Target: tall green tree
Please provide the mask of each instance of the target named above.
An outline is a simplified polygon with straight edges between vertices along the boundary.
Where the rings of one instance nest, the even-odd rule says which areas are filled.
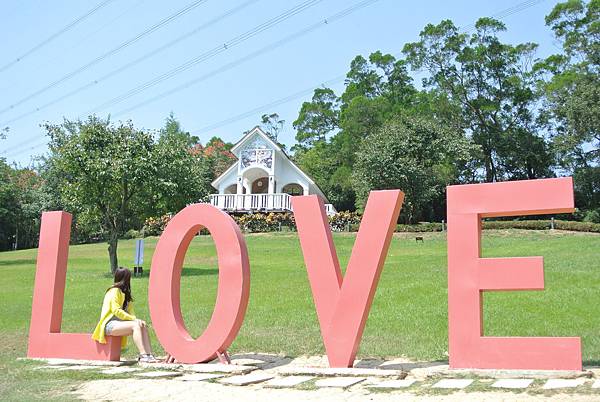
[[[195,146],[199,145],[198,139],[182,129],[180,124],[172,114],[166,120],[164,128],[160,130],[157,141],[151,153],[152,167],[154,175],[148,186],[152,202],[148,203],[149,215],[158,216],[170,213],[176,213],[190,203],[197,202],[205,199],[210,192],[210,183],[212,179],[212,172],[210,163],[203,153],[195,152]]]
[[[356,196],[352,176],[357,152],[362,142],[400,112],[404,113],[415,108],[418,94],[408,73],[407,66],[403,60],[397,60],[394,56],[377,51],[371,54],[368,59],[361,56],[355,57],[346,76],[344,92],[338,97],[330,88],[320,88],[315,90],[312,100],[303,104],[294,126],[297,131],[296,139],[299,144],[294,147],[296,159],[300,166],[312,175],[330,201],[339,209],[354,209]]]
[[[406,195],[400,218],[411,224],[417,220],[430,217],[431,203],[444,195],[445,186],[458,180],[467,162],[477,149],[460,132],[442,126],[430,119],[408,115],[399,115],[394,119],[389,121],[381,128],[372,134],[364,141],[358,153],[353,175],[354,187],[357,193],[357,203],[360,210],[364,209],[369,192],[373,190],[402,189]]]
[[[546,96],[544,120],[553,136],[553,141],[562,168],[573,174],[576,196],[576,205],[584,211],[585,219],[600,222],[600,24],[600,0],[569,0],[557,4],[546,18],[546,22],[562,45],[563,52],[549,57],[537,65],[538,69],[545,74],[541,87]]]
[[[536,72],[532,67],[537,45],[531,42],[514,45],[503,43],[497,36],[507,29],[502,22],[491,18],[480,18],[475,25],[475,32],[471,34],[463,33],[451,21],[446,20],[436,25],[430,23],[421,32],[419,41],[406,44],[403,51],[413,70],[425,69],[429,74],[423,81],[425,88],[437,90],[446,99],[460,107],[462,125],[474,142],[481,147],[481,159],[478,164],[483,171],[483,179],[488,182],[510,179],[532,179],[551,175],[554,161],[549,145],[537,120],[536,107],[539,97],[535,88]]]
[[[317,88],[314,92],[313,96],[310,102],[304,102],[301,107],[298,117],[293,123],[293,127],[297,131],[296,140],[301,148],[311,147],[315,143],[321,141],[325,141],[328,135],[338,128],[339,124],[339,100],[332,89],[328,88]]]
[[[600,0],[585,2],[581,0],[572,0],[558,3],[546,18],[546,23],[553,31],[557,39],[562,43],[563,53],[551,56],[536,66],[541,70],[548,73],[542,87],[547,97],[546,107],[547,117],[552,125],[555,145],[560,154],[563,166],[569,168],[582,167],[598,163],[600,158]]]
[[[130,122],[115,125],[108,121],[93,116],[84,121],[65,121],[61,124],[45,124],[44,126],[50,138],[49,149],[50,168],[54,169],[53,176],[63,178],[57,183],[64,207],[73,212],[87,212],[99,217],[101,225],[108,235],[108,251],[111,271],[114,273],[118,266],[117,248],[119,235],[122,234],[129,218],[145,208],[147,190],[156,175],[156,170],[153,165],[153,139],[150,133],[135,129]]]

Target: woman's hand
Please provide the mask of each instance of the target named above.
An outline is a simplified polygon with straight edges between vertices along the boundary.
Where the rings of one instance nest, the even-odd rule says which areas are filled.
[[[139,324],[142,328],[146,327],[146,323],[145,321],[140,319],[136,319],[135,321],[139,323]]]

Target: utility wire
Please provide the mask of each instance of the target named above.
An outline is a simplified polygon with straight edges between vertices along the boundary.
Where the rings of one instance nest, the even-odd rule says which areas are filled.
[[[56,62],[58,60],[63,56],[68,55],[70,56],[69,52],[85,43],[92,37],[107,27],[113,24],[134,9],[146,0],[137,0],[132,6],[126,9],[114,17],[106,21],[98,28],[87,35],[80,39],[75,43],[68,49],[61,49],[64,54],[53,57],[48,61],[48,60],[37,63],[33,70],[39,70],[45,68],[50,63]],[[0,89],[0,93],[1,93],[13,88],[20,83],[17,81],[13,81],[9,85],[5,87]]]
[[[137,94],[189,69],[194,66],[210,59],[277,25],[324,0],[306,0],[289,10],[259,25],[208,51],[203,53],[164,73],[98,106],[83,113],[85,115],[97,112],[119,103]]]
[[[313,91],[320,86],[329,85],[343,81],[345,75],[336,77],[324,82],[317,86],[303,90],[255,108],[240,114],[203,127],[192,131],[191,132],[196,134],[219,128],[252,115],[268,109],[291,101],[311,93]],[[528,0],[494,14],[490,16],[499,19],[503,19],[523,11],[533,6],[545,1],[546,0]],[[29,141],[20,144],[21,148],[24,145],[30,145],[26,148],[7,155],[9,157],[13,157],[40,147],[46,145],[46,141],[43,137],[40,141],[36,141],[32,146]],[[459,28],[465,32],[469,32],[475,29],[475,23],[473,23]],[[397,56],[402,55],[399,52]],[[7,151],[2,152],[7,154]]]
[[[235,61],[228,63],[201,76],[155,96],[151,98],[126,109],[113,114],[113,116],[119,116],[136,109],[171,95],[175,93],[188,88],[201,82],[232,69],[261,55],[276,49],[315,30],[325,26],[349,15],[354,12],[380,0],[365,0],[355,5],[335,14],[279,40],[247,55]]]
[[[249,0],[202,24],[193,30],[182,35],[155,49],[128,63],[111,71],[106,74],[67,93],[6,121],[0,125],[2,127],[36,113],[73,96],[85,90],[95,86],[104,81],[146,60],[184,40],[216,24],[226,18],[240,11],[254,3],[261,0]]]
[[[194,134],[201,134],[230,124],[264,111],[272,109],[272,108],[289,102],[310,94],[319,87],[324,87],[341,82],[346,78],[345,74],[326,81],[316,86],[302,90],[292,94],[242,113],[205,126],[191,131]],[[528,0],[506,9],[492,15],[493,18],[500,19],[504,19],[547,0]],[[476,24],[472,23],[459,28],[462,31],[466,33],[475,29]],[[402,56],[402,51],[394,55],[396,58]]]
[[[62,83],[84,71],[96,64],[135,43],[144,37],[154,32],[160,28],[172,22],[176,19],[190,12],[208,0],[195,0],[195,1],[146,29],[146,30],[120,44],[114,48],[72,71],[42,88],[30,94],[8,106],[0,110],[0,115],[12,109]]]
[[[86,13],[73,21],[64,27],[47,38],[28,50],[23,53],[16,58],[1,67],[0,68],[0,73],[1,73],[13,66],[54,40],[61,35],[67,32],[80,23],[92,15],[97,11],[108,4],[115,0],[104,0]]]

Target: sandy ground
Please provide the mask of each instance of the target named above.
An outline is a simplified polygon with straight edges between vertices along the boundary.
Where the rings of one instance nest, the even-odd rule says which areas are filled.
[[[550,397],[540,395],[514,394],[510,392],[457,392],[447,395],[441,395],[417,396],[410,392],[397,391],[386,393],[372,393],[361,388],[347,390],[335,389],[302,390],[290,389],[271,389],[254,386],[241,387],[224,385],[202,381],[196,382],[154,379],[121,379],[119,380],[96,380],[82,384],[75,393],[80,399],[92,401],[185,401],[221,402],[238,401],[326,401],[330,402],[345,401],[354,402],[370,401],[374,402],[385,401],[450,401],[454,402],[465,401],[549,401],[563,400],[576,401],[598,401],[598,395],[557,394]]]

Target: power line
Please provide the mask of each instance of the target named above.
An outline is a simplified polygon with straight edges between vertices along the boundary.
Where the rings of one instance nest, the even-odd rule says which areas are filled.
[[[10,105],[1,110],[0,111],[0,115],[39,95],[86,70],[94,65],[115,54],[127,47],[135,43],[141,39],[178,18],[188,13],[209,0],[195,0],[195,1],[153,25],[137,35],[120,44],[116,47],[101,55],[42,88],[32,93]],[[110,1],[114,0],[106,0]]]
[[[289,102],[307,95],[313,93],[314,90],[319,87],[324,87],[341,82],[343,82],[346,76],[342,75],[321,83],[319,85],[310,87],[266,104],[264,104],[251,110],[245,112],[205,126],[190,132],[194,134],[201,134],[243,119],[264,111]]]
[[[1,127],[22,119],[36,113],[73,96],[85,90],[95,86],[104,81],[134,66],[151,57],[200,32],[230,16],[235,14],[254,3],[261,0],[249,0],[227,11],[199,26],[193,30],[182,35],[155,49],[128,63],[111,71],[108,73],[69,92],[54,99],[6,121],[0,125]]]
[[[160,75],[98,106],[83,113],[85,115],[97,112],[119,103],[155,85],[183,72],[200,63],[208,60],[224,52],[277,25],[324,0],[306,0],[289,10],[259,25],[208,51],[203,53]]]
[[[333,84],[341,81],[345,78],[345,74],[331,79],[322,83],[318,86],[305,89],[240,114],[203,127],[192,131],[192,133],[199,133],[204,132],[218,128],[247,117],[251,115],[265,110],[291,101],[297,99],[310,93],[320,86]],[[509,16],[516,14],[545,1],[546,0],[528,0],[492,15],[492,17],[499,19],[503,19]],[[139,104],[130,109],[132,110],[159,99],[161,95],[165,96],[194,84],[195,82],[191,81],[176,88],[147,101]],[[40,147],[47,144],[44,138],[22,150],[12,153],[7,157],[13,157]],[[460,28],[463,31],[468,32],[474,29],[476,24],[473,23]],[[206,80],[206,76],[193,81]],[[120,111],[121,114],[130,110]],[[22,143],[21,146],[26,144],[31,145],[28,143]],[[216,69],[212,75],[215,75]]]
[[[271,51],[282,46],[287,43],[305,35],[313,31],[347,16],[361,8],[365,7],[379,0],[365,0],[355,5],[335,14],[292,34],[247,55],[233,62],[224,65],[212,71],[153,97],[126,109],[112,115],[118,116],[136,109],[185,89],[236,67],[263,54]]]
[[[144,2],[146,0],[137,0],[132,6],[126,9],[114,17],[105,21],[100,27],[81,38],[75,43],[67,49],[62,49],[62,53],[67,54],[74,49],[78,47],[82,44],[88,41],[88,39],[92,37],[107,27],[113,24],[127,14]],[[44,61],[37,63],[33,70],[38,70],[46,67],[50,63],[55,62],[61,58],[59,54],[58,56],[53,57],[48,61]],[[13,88],[20,83],[17,81],[12,81],[9,85],[5,87],[0,89],[0,93],[8,90]]]
[[[236,61],[221,67],[196,79],[187,82],[147,100],[113,114],[113,116],[119,116],[143,106],[147,105],[181,90],[186,89],[193,85],[233,68],[245,62],[284,44],[284,43],[303,35],[315,29],[317,25],[321,26],[321,22],[308,28],[261,49]],[[254,109],[194,131],[196,133],[207,131],[230,123],[244,118],[255,113],[296,99],[311,92],[311,89],[306,89]],[[496,18],[504,18],[522,11],[546,0],[529,0],[493,15]],[[340,76],[327,81],[329,83],[334,83],[343,80],[345,76]],[[471,24],[460,29],[467,31],[474,29],[475,24]],[[325,19],[325,23],[333,21],[333,16]],[[370,3],[367,1],[359,4],[360,7],[364,3]],[[314,91],[317,87],[310,88]]]
[[[12,61],[0,67],[0,74],[12,66],[18,63],[55,39],[61,35],[67,32],[80,23],[86,19],[100,9],[115,0],[105,0],[100,3],[83,15],[79,17],[64,27],[47,38],[28,50],[23,53]]]

